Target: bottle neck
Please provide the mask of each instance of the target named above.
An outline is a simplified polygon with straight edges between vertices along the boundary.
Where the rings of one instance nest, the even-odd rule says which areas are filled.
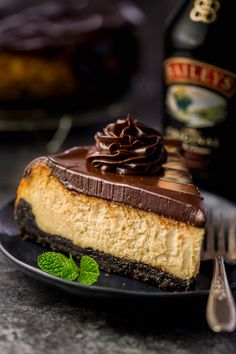
[[[211,0],[186,0],[169,25],[166,31],[165,44],[165,57],[178,56],[185,56],[194,58],[231,71],[236,73],[236,52],[232,53],[232,43],[229,38],[232,38],[233,28],[235,21],[234,16],[234,12],[230,6],[230,1],[215,0],[214,2]]]

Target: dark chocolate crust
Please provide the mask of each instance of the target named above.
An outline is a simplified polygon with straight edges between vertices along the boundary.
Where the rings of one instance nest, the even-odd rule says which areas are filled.
[[[49,247],[53,250],[68,253],[74,256],[75,258],[80,259],[82,255],[88,255],[94,258],[98,263],[101,269],[109,273],[113,272],[114,273],[132,277],[132,278],[153,284],[165,290],[176,291],[185,291],[192,290],[194,287],[195,279],[184,280],[161,270],[149,266],[139,262],[131,262],[127,260],[111,256],[102,252],[97,251],[90,248],[82,248],[73,244],[72,242],[57,235],[51,235],[40,230],[36,223],[30,204],[23,199],[20,199],[15,208],[15,218],[21,230],[23,239],[31,239],[39,243]]]

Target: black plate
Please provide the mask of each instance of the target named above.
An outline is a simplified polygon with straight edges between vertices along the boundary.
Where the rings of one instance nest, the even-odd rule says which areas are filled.
[[[125,277],[112,274],[108,277],[102,272],[99,280],[95,285],[89,286],[84,286],[77,283],[64,280],[50,275],[41,271],[37,266],[36,262],[37,256],[48,249],[30,241],[23,241],[20,237],[19,232],[13,218],[13,210],[14,202],[12,201],[2,207],[0,211],[0,249],[4,255],[25,273],[38,280],[57,287],[72,294],[88,296],[98,298],[105,297],[137,299],[153,299],[162,298],[175,299],[181,297],[189,298],[195,296],[204,296],[208,294],[211,280],[212,266],[212,262],[202,262],[195,290],[188,292],[166,292],[154,286]],[[220,210],[224,211],[225,215],[230,215],[236,211],[236,206],[227,201],[222,198],[207,193],[205,194],[208,207],[216,213]],[[228,277],[232,289],[236,289],[236,266],[231,266],[227,268]]]

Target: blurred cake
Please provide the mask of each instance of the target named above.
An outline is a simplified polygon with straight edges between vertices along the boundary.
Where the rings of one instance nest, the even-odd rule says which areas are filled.
[[[142,18],[142,13],[132,4],[127,5],[112,0],[62,1],[55,0],[47,1],[34,0],[30,6],[28,1],[19,1],[15,0],[6,4],[1,10],[0,29],[0,108],[17,109],[39,108],[72,111],[76,109],[90,109],[98,105],[111,102],[127,91],[132,76],[137,67],[138,49],[137,37],[134,32]]]
[[[85,253],[96,259],[103,270],[122,274],[158,285],[163,289],[178,290],[190,290],[199,271],[201,245],[204,233],[204,226],[206,219],[202,196],[192,182],[180,152],[180,145],[175,141],[164,141],[162,135],[155,130],[128,117],[108,125],[103,131],[96,134],[96,146],[76,147],[61,153],[39,158],[30,163],[19,186],[15,208],[16,220],[24,236],[51,247],[52,249],[69,253],[78,258]]]

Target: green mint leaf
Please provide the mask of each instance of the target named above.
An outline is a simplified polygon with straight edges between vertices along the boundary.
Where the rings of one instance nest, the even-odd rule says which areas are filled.
[[[73,280],[74,280],[78,277],[79,273],[79,268],[76,269],[78,270],[71,268],[64,268],[61,273],[61,278],[72,281]]]
[[[43,254],[39,255],[37,259],[38,265],[42,270],[51,274],[55,275],[60,276],[63,269],[68,266],[68,258],[64,255],[60,253],[54,252],[44,252]]]
[[[62,270],[61,277],[64,279],[70,280],[74,280],[78,277],[79,273],[79,269],[71,255],[70,256],[68,260],[68,267],[67,267]]]
[[[98,278],[100,274],[99,268],[97,262],[92,258],[88,256],[84,256],[81,258],[80,265],[80,271],[79,276],[77,280],[80,283],[86,285],[90,285],[97,281]]]
[[[39,268],[48,273],[54,275],[58,276],[64,279],[71,280],[73,280],[77,278],[79,274],[79,269],[75,263],[72,257],[68,258],[64,255],[60,253],[54,252],[44,252],[44,253],[38,256],[37,260]]]
[[[57,252],[45,252],[38,256],[37,260],[39,268],[44,271],[48,273],[62,278],[68,280],[76,280],[80,283],[86,285],[90,285],[97,281],[100,274],[98,265],[96,261],[92,258],[88,256],[82,256],[80,263],[80,269],[79,269],[71,255],[69,258],[62,254]]]

